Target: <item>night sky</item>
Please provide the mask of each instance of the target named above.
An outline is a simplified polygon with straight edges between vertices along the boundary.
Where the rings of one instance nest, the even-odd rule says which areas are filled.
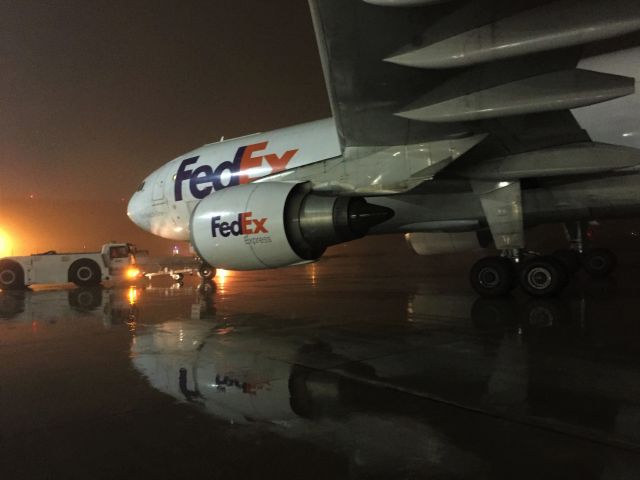
[[[70,202],[80,211],[92,202],[108,202],[111,207],[100,206],[100,218],[114,230],[122,223],[122,231],[98,232],[102,236],[120,237],[133,231],[125,214],[127,198],[150,171],[186,151],[213,141],[276,128],[329,116],[330,113],[307,2],[298,0],[272,2],[243,0],[187,1],[46,1],[0,0],[0,229],[9,222],[24,235],[40,237],[38,247],[49,250],[45,234],[38,229],[40,207],[29,209],[29,205],[46,205],[47,211],[64,218]],[[87,244],[81,228],[93,225],[77,211],[59,230],[48,224],[46,236],[57,249]],[[24,237],[18,244],[29,244]],[[22,211],[17,219],[16,207]]]

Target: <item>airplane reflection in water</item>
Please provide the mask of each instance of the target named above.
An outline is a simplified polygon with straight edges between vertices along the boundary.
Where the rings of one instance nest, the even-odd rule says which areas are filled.
[[[197,287],[108,290],[94,289],[29,292],[0,292],[0,322],[62,322],[73,317],[100,321],[106,326],[131,325],[131,362],[154,388],[213,416],[234,423],[265,427],[287,437],[322,443],[346,454],[354,471],[382,474],[393,466],[394,475],[445,463],[459,475],[517,467],[539,472],[540,465],[577,466],[586,478],[602,478],[620,466],[607,457],[603,444],[640,446],[640,367],[637,362],[640,345],[635,315],[637,304],[623,306],[615,292],[597,297],[590,292],[554,301],[487,300],[463,295],[434,295],[426,286],[411,294],[392,298],[406,313],[405,321],[382,325],[310,322],[302,318],[281,318],[267,314],[217,313],[215,304],[221,293],[213,283]],[[545,447],[540,449],[540,433],[548,430],[570,433],[544,438]],[[514,437],[524,448],[514,452]],[[532,436],[529,426],[544,427]],[[580,438],[594,439],[598,442],[583,442]],[[505,424],[494,417],[511,420]]]
[[[640,445],[640,368],[634,363],[640,348],[634,317],[606,315],[615,298],[595,299],[583,295],[567,304],[559,301],[535,301],[522,305],[514,300],[491,301],[452,296],[447,299],[424,292],[406,299],[409,322],[383,334],[369,331],[368,325],[322,325],[251,315],[229,315],[211,320],[212,310],[195,304],[189,321],[171,320],[137,331],[131,347],[132,362],[153,387],[230,423],[266,426],[283,435],[319,441],[353,454],[352,463],[380,472],[384,465],[415,467],[438,463],[444,455],[453,457],[465,474],[486,467],[487,457],[501,463],[513,437],[503,431],[491,432],[491,442],[486,442],[486,419],[469,417],[468,411],[486,412],[520,425],[532,425],[607,444]],[[538,462],[575,462],[585,467],[585,478],[598,478],[607,468],[598,456],[575,458],[566,457],[566,438],[550,439],[545,451],[527,452],[513,462],[536,469]],[[460,407],[461,423],[445,420],[438,412],[448,404]],[[451,310],[466,304],[466,316],[457,317]],[[208,319],[199,321],[194,313],[200,309]]]

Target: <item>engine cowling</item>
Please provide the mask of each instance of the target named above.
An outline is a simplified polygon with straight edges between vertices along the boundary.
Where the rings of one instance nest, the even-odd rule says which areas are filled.
[[[458,232],[454,233],[409,233],[404,236],[413,251],[419,255],[433,255],[451,253],[458,253],[481,249],[489,247],[491,244],[490,234],[483,235],[484,232]]]
[[[193,211],[191,219],[191,242],[200,257],[214,267],[235,270],[250,270],[283,267],[318,260],[328,246],[364,236],[371,227],[392,217],[393,211],[385,207],[369,204],[361,197],[336,197],[313,194],[309,183],[266,182],[234,186],[214,193],[201,201]]]

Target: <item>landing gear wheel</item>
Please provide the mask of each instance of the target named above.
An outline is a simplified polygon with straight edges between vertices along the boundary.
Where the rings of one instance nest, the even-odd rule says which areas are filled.
[[[602,278],[609,276],[613,271],[617,265],[617,259],[614,253],[607,249],[600,248],[590,250],[583,254],[582,263],[585,270],[588,273],[593,277]]]
[[[204,281],[208,281],[213,279],[214,278],[216,273],[216,269],[208,265],[204,264],[200,266],[198,270],[198,274]]]
[[[551,296],[559,293],[566,287],[569,282],[569,276],[566,267],[558,260],[550,256],[542,256],[528,260],[521,268],[518,275],[521,288],[527,293],[536,297],[542,297]]]
[[[7,290],[12,290],[24,288],[24,273],[21,266],[15,262],[11,261],[2,261],[0,264],[0,289]]]
[[[96,262],[92,260],[84,258],[85,259],[80,259],[72,263],[69,269],[68,276],[69,281],[79,286],[95,286],[100,284],[101,280],[101,272],[100,268]]]
[[[573,275],[579,271],[582,266],[582,262],[581,258],[580,253],[575,250],[567,249],[561,249],[554,252],[552,256],[556,259],[560,261],[566,268],[569,274]]]
[[[480,295],[486,297],[497,297],[506,295],[515,287],[515,269],[513,263],[507,258],[495,256],[496,257],[486,257],[479,260],[474,264],[470,272],[470,282],[474,290]]]

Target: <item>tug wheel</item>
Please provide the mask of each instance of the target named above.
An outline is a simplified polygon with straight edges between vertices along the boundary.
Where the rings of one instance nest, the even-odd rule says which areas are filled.
[[[79,286],[94,286],[100,284],[101,280],[101,271],[98,265],[94,260],[86,259],[79,259],[72,263],[69,269],[68,277],[69,281]]]
[[[22,268],[18,263],[8,260],[0,261],[0,288],[4,290],[13,290],[25,287],[24,286],[24,273]]]

